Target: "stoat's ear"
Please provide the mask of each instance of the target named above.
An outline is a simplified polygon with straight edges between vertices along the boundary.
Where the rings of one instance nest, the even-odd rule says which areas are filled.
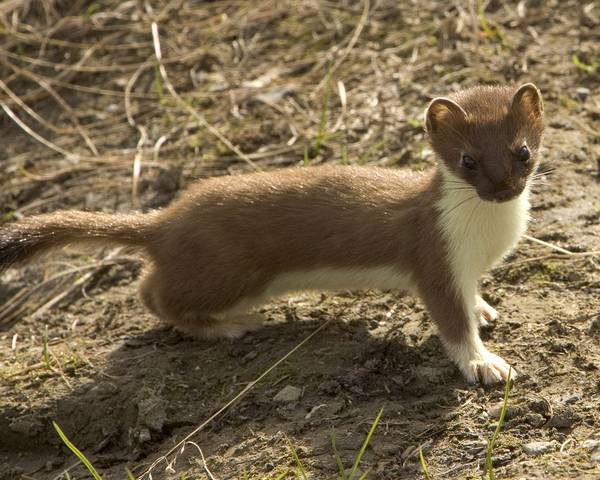
[[[446,97],[439,97],[432,100],[425,112],[425,121],[427,133],[436,133],[444,124],[451,122],[466,121],[467,117],[467,114],[463,108],[456,102]]]
[[[511,106],[511,110],[516,113],[524,113],[526,116],[538,119],[543,116],[543,103],[541,94],[538,88],[532,83],[526,83],[519,87],[513,97]]]

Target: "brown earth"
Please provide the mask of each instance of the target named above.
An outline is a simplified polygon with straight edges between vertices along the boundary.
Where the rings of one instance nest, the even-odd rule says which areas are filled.
[[[600,479],[600,416],[600,273],[598,256],[580,254],[600,250],[600,4],[571,1],[472,2],[394,1],[288,1],[24,2],[1,3],[0,83],[4,108],[0,122],[0,213],[5,221],[62,207],[110,211],[145,210],[167,204],[194,179],[247,171],[326,162],[370,163],[397,168],[429,169],[435,164],[420,127],[423,108],[431,97],[474,84],[534,81],[543,91],[548,119],[543,169],[554,171],[535,187],[530,235],[578,253],[569,257],[527,240],[483,282],[483,291],[503,316],[484,336],[489,347],[509,360],[522,374],[511,390],[507,420],[494,451],[495,478]],[[60,479],[75,460],[51,426],[54,419],[108,480],[125,478],[125,466],[138,475],[326,321],[322,330],[277,367],[228,410],[206,424],[176,455],[152,469],[152,478],[209,478],[205,465],[219,478],[301,478],[287,440],[292,442],[310,479],[339,478],[331,443],[332,431],[344,465],[350,467],[379,409],[385,410],[360,466],[374,479],[423,478],[416,448],[422,446],[432,479],[482,478],[486,443],[494,429],[503,387],[469,387],[446,357],[419,300],[393,293],[364,292],[299,295],[267,305],[268,327],[236,341],[202,342],[178,335],[145,311],[135,295],[141,262],[118,248],[86,252],[68,248],[23,268],[6,271],[0,280],[0,479]],[[233,152],[172,96],[155,63],[151,22],[157,22],[168,76],[182,98],[248,156],[244,159]],[[275,396],[289,384],[302,390],[297,400],[276,402]],[[524,445],[536,441],[554,442],[539,457],[525,453]],[[69,469],[70,478],[89,478],[81,464]],[[33,138],[35,133],[51,142],[50,147]],[[22,131],[15,117],[35,132]]]

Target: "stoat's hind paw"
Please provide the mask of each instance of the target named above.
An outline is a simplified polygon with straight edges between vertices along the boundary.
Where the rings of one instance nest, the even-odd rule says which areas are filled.
[[[481,296],[477,296],[476,305],[475,310],[478,321],[480,327],[486,327],[492,322],[496,321],[499,317],[498,312],[484,300]]]
[[[251,313],[216,319],[212,318],[202,319],[201,321],[189,322],[183,325],[178,325],[179,329],[186,333],[201,339],[217,339],[221,338],[232,339],[236,339],[241,337],[248,333],[262,328],[265,317],[258,313]]]

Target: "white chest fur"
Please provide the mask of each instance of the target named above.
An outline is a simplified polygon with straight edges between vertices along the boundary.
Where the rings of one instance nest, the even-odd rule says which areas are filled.
[[[529,187],[519,197],[511,201],[500,203],[487,202],[480,199],[473,188],[457,177],[446,171],[443,177],[448,181],[443,187],[443,195],[437,206],[440,211],[440,226],[448,244],[450,260],[455,282],[469,303],[474,302],[477,286],[477,281],[483,273],[491,267],[512,249],[526,230],[529,216]]]

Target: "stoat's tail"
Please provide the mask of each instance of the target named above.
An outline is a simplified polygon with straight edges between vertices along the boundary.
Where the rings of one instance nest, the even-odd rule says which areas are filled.
[[[147,246],[155,231],[154,214],[112,214],[75,211],[58,211],[53,213],[34,216],[17,222],[6,225],[0,229],[0,271],[13,264],[29,260],[36,255],[50,249],[72,243],[88,242],[113,243],[141,247]]]

